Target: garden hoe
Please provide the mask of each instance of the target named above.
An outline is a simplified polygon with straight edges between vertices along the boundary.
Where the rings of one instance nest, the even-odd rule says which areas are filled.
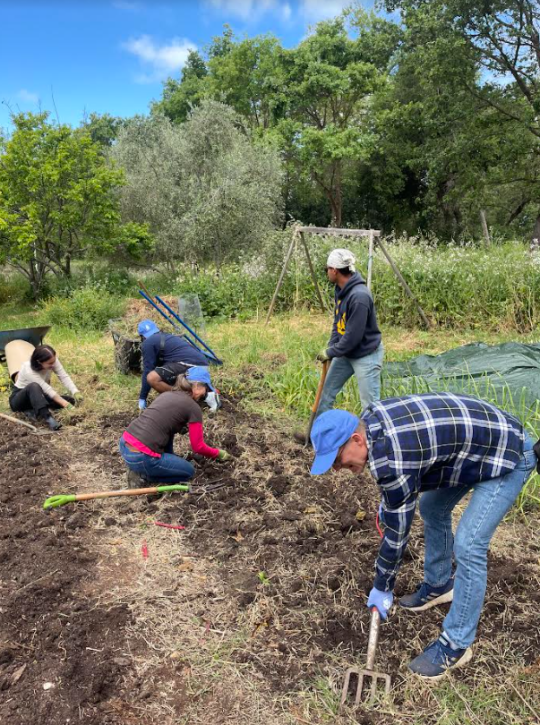
[[[43,507],[46,510],[59,507],[73,502],[90,500],[100,498],[105,498],[123,496],[131,496],[161,494],[165,493],[178,491],[197,495],[201,495],[220,488],[230,483],[226,480],[205,486],[196,486],[184,484],[160,485],[153,487],[96,492],[92,493],[77,494],[55,495],[50,497],[44,502]]]
[[[380,616],[377,608],[373,607],[371,611],[371,621],[369,634],[366,666],[363,670],[356,667],[349,668],[346,673],[341,698],[340,707],[344,706],[350,698],[354,696],[354,707],[358,707],[361,701],[371,706],[375,701],[377,697],[378,680],[384,682],[386,696],[390,694],[391,682],[390,675],[373,670],[379,634]],[[356,682],[356,691],[353,690]]]
[[[1,413],[0,412],[0,417],[28,429],[31,434],[39,436],[50,435],[54,432],[50,430],[40,430],[35,426],[31,424],[14,417]]]

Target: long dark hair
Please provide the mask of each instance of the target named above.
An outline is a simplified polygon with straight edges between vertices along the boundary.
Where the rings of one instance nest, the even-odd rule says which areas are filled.
[[[40,345],[35,348],[30,359],[31,368],[35,371],[39,371],[42,370],[42,363],[48,360],[52,357],[56,356],[56,351],[49,345]]]

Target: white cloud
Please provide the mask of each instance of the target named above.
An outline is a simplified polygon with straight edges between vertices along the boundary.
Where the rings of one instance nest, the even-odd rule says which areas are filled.
[[[315,22],[335,17],[340,14],[343,9],[351,4],[353,0],[301,0],[300,5],[300,12],[308,21]]]
[[[25,103],[36,104],[39,102],[39,98],[38,94],[29,91],[25,89],[20,89],[17,94],[17,98],[21,101]]]
[[[122,44],[123,49],[138,57],[142,64],[148,71],[138,76],[136,80],[141,83],[151,83],[162,80],[179,71],[185,64],[191,50],[196,50],[197,46],[189,40],[176,38],[172,39],[169,44],[159,46],[149,35],[143,35],[137,38],[132,39]]]
[[[291,17],[292,13],[292,9],[290,4],[288,3],[284,3],[281,8],[281,15],[283,19],[283,20],[288,21]]]
[[[286,20],[290,19],[292,12],[290,4],[279,0],[206,0],[206,4],[212,8],[226,15],[236,16],[245,21],[252,20],[268,12],[274,13]]]

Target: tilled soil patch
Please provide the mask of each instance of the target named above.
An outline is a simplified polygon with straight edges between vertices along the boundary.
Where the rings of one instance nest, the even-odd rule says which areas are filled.
[[[346,666],[364,663],[369,625],[366,595],[372,585],[374,564],[380,540],[374,523],[380,497],[372,480],[342,473],[313,478],[309,473],[312,452],[297,445],[284,427],[243,411],[235,401],[227,401],[215,418],[205,417],[206,442],[225,448],[237,457],[231,465],[197,460],[196,484],[226,482],[225,488],[203,495],[168,495],[156,501],[136,497],[101,501],[43,513],[39,505],[49,493],[73,492],[75,486],[121,488],[125,483],[125,467],[117,451],[117,439],[134,415],[131,411],[102,419],[92,428],[82,420],[63,430],[52,446],[6,427],[5,459],[10,478],[1,493],[4,526],[0,549],[2,592],[0,675],[7,697],[0,701],[0,720],[16,724],[37,722],[132,723],[277,723],[312,722],[309,702],[321,702],[328,691],[335,699]],[[488,593],[475,649],[474,664],[453,676],[467,685],[540,671],[540,542],[535,528],[522,526],[511,557],[495,540],[490,560]],[[396,713],[410,695],[405,664],[439,633],[446,606],[413,616],[396,608],[381,632],[376,668],[393,676],[393,710],[356,713],[357,722],[396,723]],[[117,549],[127,558],[123,576],[111,583],[110,597],[104,596],[104,576],[97,576],[90,540],[106,530],[102,554]],[[422,577],[423,540],[421,527],[417,520],[396,589],[397,596],[414,588]],[[434,703],[421,687],[412,707],[428,712]],[[182,532],[155,527],[155,521],[186,526]],[[186,437],[177,437],[177,453],[188,453]],[[129,658],[124,657],[124,628],[130,629]],[[148,559],[140,546],[148,541]],[[44,692],[45,681],[56,686]]]
[[[131,617],[125,604],[102,609],[93,599],[80,593],[84,582],[92,579],[96,559],[87,540],[88,515],[83,508],[44,512],[40,506],[49,493],[60,491],[69,484],[69,473],[66,461],[57,450],[54,436],[37,437],[10,423],[0,420],[0,453],[2,465],[0,551],[0,722],[12,725],[53,724],[80,722],[88,725],[121,724],[123,719],[106,712],[108,701],[119,688],[127,661],[122,655],[124,647],[124,630]]]
[[[225,467],[213,462],[200,462],[196,482],[229,481],[228,487],[201,497],[165,497],[157,506],[161,520],[186,525],[185,538],[197,556],[212,561],[219,571],[219,585],[226,600],[221,607],[219,628],[243,633],[242,644],[230,656],[240,663],[249,663],[278,696],[298,689],[329,675],[336,688],[344,666],[364,662],[369,624],[366,596],[372,586],[379,539],[374,520],[380,499],[375,484],[368,478],[344,474],[313,477],[309,473],[312,454],[295,443],[289,433],[254,415],[243,414],[234,403],[228,402],[218,416],[205,424],[208,441],[232,451],[237,457],[235,464]],[[488,594],[478,633],[476,665],[455,675],[465,682],[518,665],[525,667],[538,665],[540,648],[540,544],[536,531],[523,527],[522,556],[512,561],[495,547],[497,554],[490,554]],[[447,606],[415,615],[396,608],[381,634],[376,668],[393,675],[395,703],[400,701],[399,684],[407,662],[438,635]],[[396,597],[412,590],[422,579],[423,539],[418,516],[396,588]],[[208,615],[203,597],[198,613],[203,621]],[[511,651],[511,664],[497,653]]]

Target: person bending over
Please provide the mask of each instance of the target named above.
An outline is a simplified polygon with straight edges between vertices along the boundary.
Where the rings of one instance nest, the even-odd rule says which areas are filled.
[[[59,360],[55,350],[49,345],[40,345],[35,348],[29,361],[24,362],[14,382],[14,388],[9,399],[10,408],[15,412],[22,412],[29,418],[43,420],[51,430],[58,431],[62,425],[52,416],[50,409],[58,410],[72,406],[76,401],[74,396],[80,397],[79,390],[65,370]],[[56,373],[60,381],[71,394],[60,396],[50,384],[52,372]]]
[[[359,418],[343,410],[327,411],[315,420],[311,436],[316,455],[311,473],[321,474],[332,468],[359,474],[367,467],[378,485],[382,498],[379,514],[385,529],[376,565],[375,581],[367,602],[368,607],[376,607],[385,620],[392,604],[394,584],[408,541],[417,504],[424,523],[425,560],[423,581],[414,592],[400,598],[399,605],[409,612],[421,612],[440,604],[451,602],[440,636],[409,664],[409,669],[425,679],[439,680],[447,670],[465,665],[470,659],[486,590],[488,548],[494,532],[518,496],[538,463],[533,442],[517,418],[483,400],[449,393],[431,393],[383,400],[370,405]],[[470,493],[470,498],[462,514],[454,537],[452,529],[452,510]]]
[[[178,376],[173,389],[162,393],[133,421],[124,432],[119,443],[120,452],[129,469],[139,480],[172,484],[190,480],[194,474],[194,467],[188,460],[173,453],[173,443],[175,434],[184,432],[187,427],[191,447],[194,453],[223,462],[233,458],[227,451],[209,446],[204,441],[202,411],[197,402],[204,399],[213,388],[208,370],[200,366],[195,366]]]
[[[146,409],[148,394],[152,388],[159,393],[168,392],[172,390],[178,376],[184,373],[193,366],[205,367],[209,364],[206,356],[180,336],[162,332],[152,320],[147,319],[140,322],[138,326],[138,332],[143,340],[141,348],[143,364],[141,387],[139,398],[139,409]],[[219,406],[219,397],[213,389],[204,400],[214,413]]]

